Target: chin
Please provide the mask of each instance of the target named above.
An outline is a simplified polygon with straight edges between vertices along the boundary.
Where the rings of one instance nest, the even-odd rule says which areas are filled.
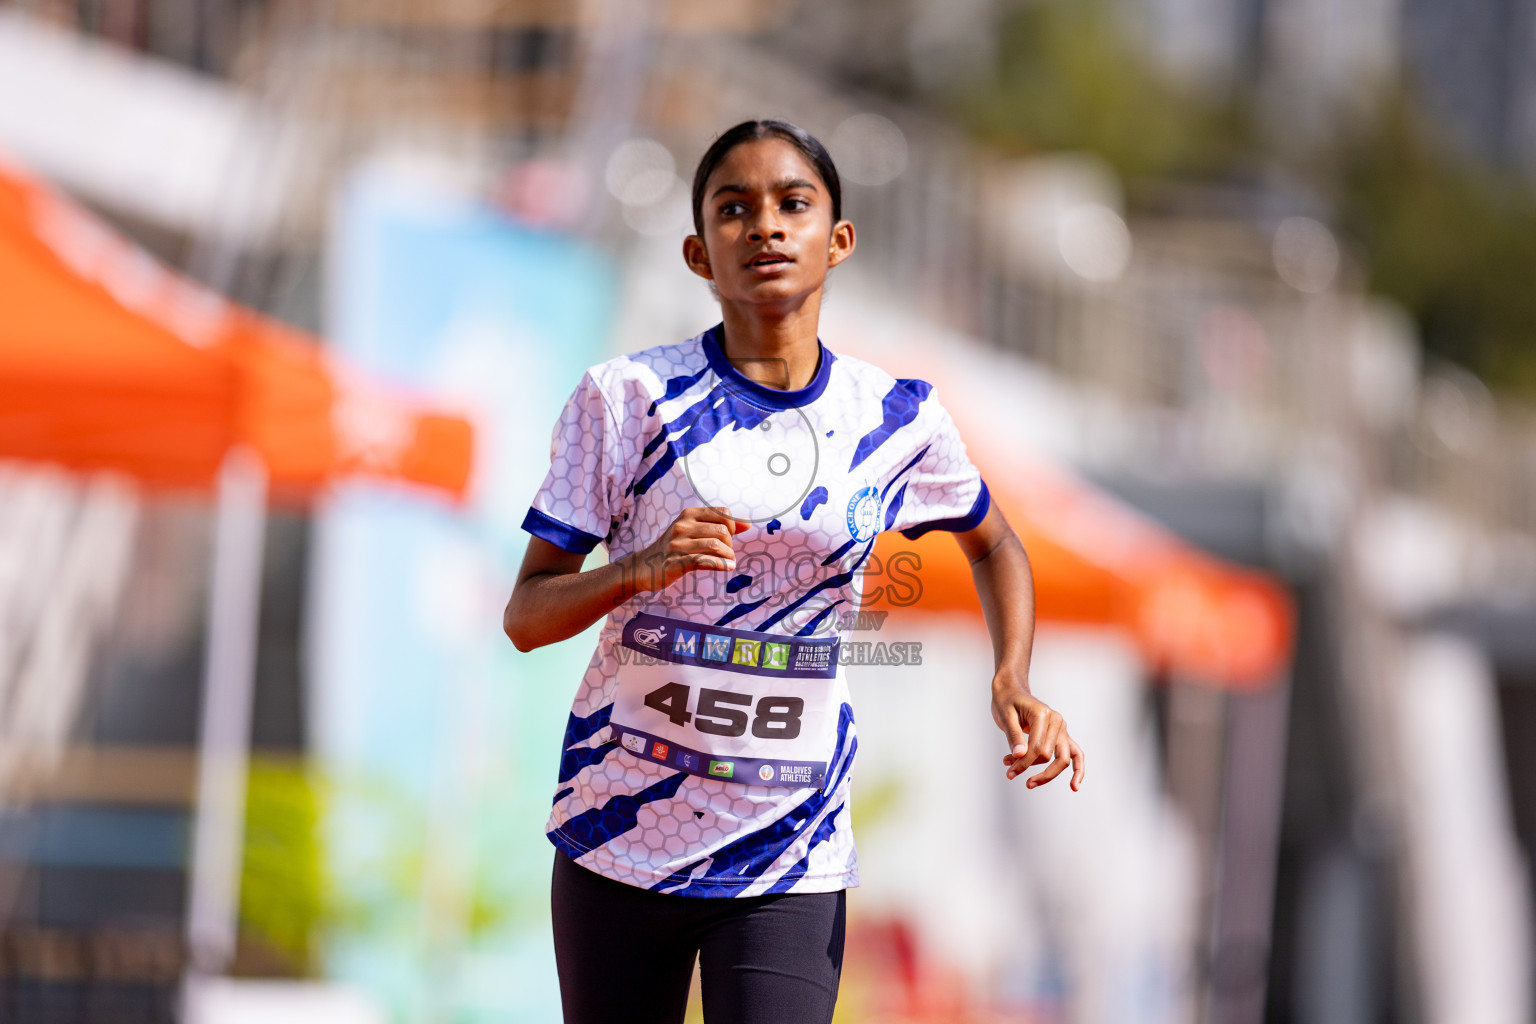
[[[820,286],[820,282],[784,281],[762,281],[740,289],[735,293],[739,301],[754,303],[767,303],[788,301],[806,297],[815,292]]]

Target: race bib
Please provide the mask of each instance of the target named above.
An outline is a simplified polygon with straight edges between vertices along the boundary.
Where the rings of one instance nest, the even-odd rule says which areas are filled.
[[[696,775],[749,784],[803,788],[823,785],[834,740],[830,708],[838,662],[838,638],[807,638],[726,628],[640,612],[623,627],[619,687],[610,721],[616,741],[631,755]]]

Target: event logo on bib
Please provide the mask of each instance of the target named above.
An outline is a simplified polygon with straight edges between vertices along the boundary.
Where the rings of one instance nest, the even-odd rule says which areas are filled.
[[[772,780],[775,774],[774,767],[768,764],[764,764],[760,768],[758,772],[760,779],[766,782]]]
[[[625,748],[636,754],[643,754],[646,746],[646,738],[632,733],[625,733],[622,738],[622,743]]]
[[[735,642],[735,652],[732,659],[733,663],[739,665],[754,666],[758,664],[759,653],[762,645],[760,641],[738,638]]]
[[[802,645],[796,649],[794,668],[799,671],[823,671],[829,668],[832,662],[832,647],[825,645]]]
[[[733,776],[734,772],[734,763],[730,761],[718,761],[712,760],[709,764],[709,774],[713,776],[724,777],[728,778]]]
[[[673,653],[678,656],[697,657],[700,635],[697,631],[679,629],[675,632],[673,640]]]
[[[854,542],[864,543],[872,539],[879,532],[881,511],[879,491],[871,484],[856,492],[849,501],[847,512],[847,528]]]
[[[790,645],[786,643],[764,642],[761,667],[779,670],[786,669],[789,661]]]
[[[727,661],[730,655],[731,637],[710,634],[706,634],[704,638],[704,659],[719,661]]]
[[[638,629],[634,630],[634,637],[640,643],[652,648],[659,648],[661,641],[665,637],[666,630],[663,626],[658,628]]]

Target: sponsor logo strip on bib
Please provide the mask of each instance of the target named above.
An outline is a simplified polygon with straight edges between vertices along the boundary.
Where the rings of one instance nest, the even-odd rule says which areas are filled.
[[[751,784],[800,788],[821,786],[826,774],[827,762],[790,762],[777,759],[763,759],[743,757],[723,757],[685,748],[675,743],[627,726],[615,726],[621,746],[638,757],[695,775]]]
[[[622,635],[622,646],[658,660],[730,672],[795,679],[831,679],[837,675],[839,642],[838,638],[812,639],[699,624],[690,621],[640,613],[625,624]]]

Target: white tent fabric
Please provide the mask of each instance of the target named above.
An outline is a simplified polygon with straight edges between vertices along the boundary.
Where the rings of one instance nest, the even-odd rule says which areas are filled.
[[[1411,639],[1405,646],[1396,688],[1398,769],[1404,777],[1406,835],[1402,847],[1408,858],[1412,939],[1422,988],[1425,1024],[1510,1024],[1532,1020],[1531,958],[1531,895],[1512,821],[1494,677],[1485,654],[1464,639],[1432,633]]]
[[[1088,784],[1073,794],[1065,776],[1038,791],[1004,780],[1001,758],[1007,746],[988,715],[991,648],[979,626],[966,618],[929,617],[920,628],[905,624],[900,639],[922,642],[922,666],[851,669],[861,740],[857,801],[873,799],[890,807],[858,835],[863,880],[855,904],[862,915],[904,917],[914,925],[930,965],[968,975],[973,992],[993,991],[999,1004],[1048,1009],[1065,996],[1067,1018],[1077,1024],[1170,1024],[1191,1019],[1198,893],[1194,841],[1163,791],[1143,669],[1131,645],[1105,629],[1047,627],[1038,635],[1031,675],[1035,692],[1062,712],[1092,760]]]
[[[278,122],[230,86],[163,62],[150,61],[105,42],[87,39],[12,9],[0,9],[0,95],[29,99],[0,104],[0,147],[53,181],[96,202],[174,230],[235,243],[262,237],[280,212],[287,187],[308,142],[292,122]],[[231,203],[232,188],[241,202]]]
[[[139,497],[129,484],[108,475],[81,479],[47,467],[0,464],[0,791],[14,791],[27,772],[46,771],[63,751],[81,704],[92,651],[113,624],[130,566],[139,513]]]

